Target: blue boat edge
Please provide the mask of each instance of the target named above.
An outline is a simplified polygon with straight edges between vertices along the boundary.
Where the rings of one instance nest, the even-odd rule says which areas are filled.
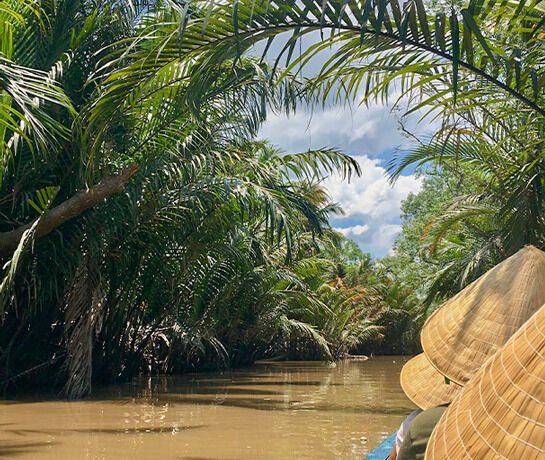
[[[395,443],[396,436],[397,432],[394,432],[380,444],[368,454],[365,460],[383,460],[387,459]]]

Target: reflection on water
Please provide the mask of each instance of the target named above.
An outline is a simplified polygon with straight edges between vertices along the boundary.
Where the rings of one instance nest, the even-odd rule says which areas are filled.
[[[400,368],[407,359],[403,357],[379,357],[364,361],[341,362],[333,369],[319,363],[280,363],[256,365],[252,368],[227,372],[135,380],[130,384],[99,390],[91,400],[74,402],[60,401],[5,401],[0,408],[0,457],[23,459],[162,459],[210,460],[259,459],[361,459],[384,438],[398,427],[404,416],[415,408],[404,395],[398,383]]]

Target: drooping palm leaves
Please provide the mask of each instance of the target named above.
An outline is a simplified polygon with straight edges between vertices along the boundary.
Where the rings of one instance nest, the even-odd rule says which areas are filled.
[[[42,5],[37,1],[4,1],[0,10],[1,35],[0,49],[0,186],[8,167],[16,161],[15,157],[20,149],[28,149],[34,154],[46,155],[47,149],[54,149],[57,143],[68,136],[68,129],[54,117],[52,112],[60,109],[70,113],[72,109],[71,103],[56,81],[55,69],[36,69],[30,59],[22,53],[18,46],[21,42],[21,37],[32,38],[32,33],[48,34],[50,26],[44,19]]]
[[[172,163],[145,181],[141,189],[134,190],[140,203],[138,230],[113,236],[105,251],[116,251],[105,259],[105,278],[110,280],[109,293],[106,297],[104,324],[99,333],[100,355],[111,357],[98,365],[97,374],[107,378],[122,367],[128,375],[135,370],[129,366],[142,366],[140,349],[147,349],[155,339],[169,345],[163,362],[153,364],[154,368],[171,371],[200,365],[215,358],[214,350],[221,351],[219,359],[223,361],[225,347],[232,362],[240,362],[267,348],[266,336],[272,341],[276,330],[272,325],[289,324],[280,320],[287,312],[281,308],[289,297],[305,295],[302,284],[281,265],[297,257],[300,232],[318,234],[327,223],[321,213],[322,203],[309,201],[301,183],[287,181],[288,171],[302,159],[278,158],[270,152],[264,156],[250,143],[233,146],[233,152],[211,166],[204,158],[189,168],[183,163],[176,165],[172,157],[166,156]],[[333,161],[348,161],[330,151],[327,156]],[[237,330],[254,331],[255,337],[248,333],[244,341]],[[306,179],[318,177],[324,173],[315,169]],[[232,350],[237,342],[246,352]],[[295,330],[304,333],[301,322]],[[112,371],[100,367],[112,366]],[[304,155],[312,159],[310,152]],[[250,345],[259,342],[259,347]]]
[[[151,77],[165,72],[178,62],[181,54],[190,57],[196,64],[186,76],[197,86],[208,80],[210,69],[249,50],[256,43],[267,42],[267,50],[275,38],[285,32],[291,33],[280,52],[273,56],[278,64],[284,60],[291,64],[287,70],[296,73],[327,47],[333,47],[318,76],[310,82],[314,92],[325,97],[331,93],[361,95],[365,98],[387,97],[390,88],[399,83],[402,93],[416,93],[426,84],[434,81],[440,94],[452,93],[449,100],[463,102],[500,90],[520,102],[525,109],[542,117],[545,113],[542,102],[544,79],[540,49],[543,11],[535,2],[517,2],[471,1],[466,9],[433,15],[420,0],[410,0],[402,9],[397,1],[333,1],[311,0],[300,2],[238,0],[223,2],[186,2],[187,7],[150,24],[139,42],[126,48],[120,58],[132,62],[123,72],[130,73],[129,87],[137,83],[142,84]],[[298,41],[312,33],[321,35],[303,54],[294,52]],[[119,85],[105,97],[105,101],[114,101],[128,90]],[[424,96],[428,104],[434,104],[436,94]],[[112,82],[125,74],[112,73],[109,77]]]

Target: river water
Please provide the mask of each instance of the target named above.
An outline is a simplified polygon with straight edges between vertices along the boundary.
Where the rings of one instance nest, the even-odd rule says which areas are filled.
[[[78,459],[161,459],[209,460],[270,459],[361,459],[400,425],[405,415],[415,408],[404,395],[399,384],[399,372],[407,357],[377,357],[364,361],[345,361],[332,368],[320,363],[309,362],[262,364],[236,371],[194,374],[178,377],[139,379],[125,385],[96,390],[93,399],[75,402],[50,400],[0,401],[0,458],[73,460]]]

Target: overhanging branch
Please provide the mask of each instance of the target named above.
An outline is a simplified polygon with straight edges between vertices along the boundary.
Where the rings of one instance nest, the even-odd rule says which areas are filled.
[[[121,170],[117,175],[104,177],[98,184],[89,189],[78,192],[72,197],[55,207],[46,212],[36,230],[35,235],[36,238],[46,235],[65,222],[78,216],[86,210],[95,206],[109,196],[123,191],[128,181],[136,172],[140,168],[136,165],[131,165]],[[0,233],[0,257],[5,257],[10,256],[16,248],[24,232],[32,226],[34,222],[21,226],[11,231]]]

